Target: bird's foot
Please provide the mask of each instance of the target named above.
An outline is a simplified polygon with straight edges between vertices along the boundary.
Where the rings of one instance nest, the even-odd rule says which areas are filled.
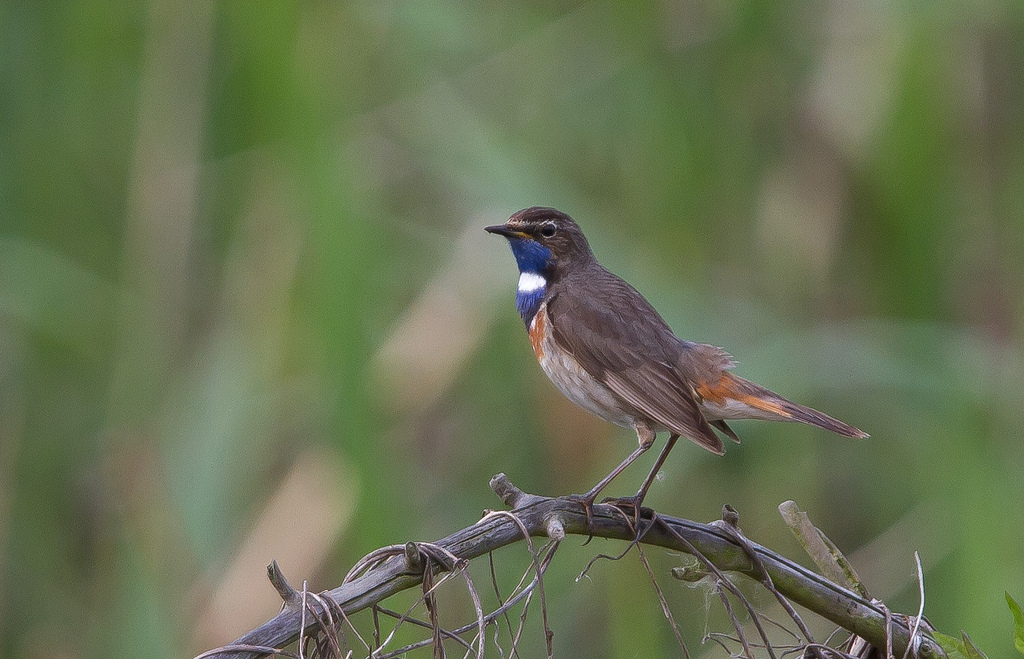
[[[605,498],[600,503],[604,505],[608,505],[617,509],[631,520],[638,536],[640,533],[640,520],[646,515],[649,519],[653,513],[652,509],[642,507],[644,498],[638,494],[631,497]]]
[[[583,508],[587,517],[587,523],[588,537],[584,544],[584,546],[590,542],[593,538],[594,528],[594,505],[596,498],[596,494],[588,494],[584,495],[574,494],[563,497],[566,499],[580,504]]]

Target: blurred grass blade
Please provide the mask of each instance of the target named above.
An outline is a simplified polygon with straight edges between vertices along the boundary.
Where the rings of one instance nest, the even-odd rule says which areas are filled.
[[[110,318],[114,287],[94,273],[79,265],[59,252],[25,240],[0,238],[0,318],[8,318],[31,329],[45,334],[88,354],[96,351],[97,346],[102,344]]]

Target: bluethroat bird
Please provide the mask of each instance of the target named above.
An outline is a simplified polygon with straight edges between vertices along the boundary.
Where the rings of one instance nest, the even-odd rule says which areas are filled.
[[[636,289],[598,264],[580,227],[567,215],[552,208],[532,207],[513,214],[505,224],[486,227],[486,231],[506,237],[520,271],[516,306],[527,328],[534,352],[547,377],[571,402],[605,420],[636,432],[639,445],[610,473],[579,499],[585,504],[589,519],[596,496],[623,470],[653,445],[657,432],[668,431],[670,438],[636,496],[614,501],[631,506],[637,514],[650,485],[679,437],[684,437],[715,454],[724,454],[723,444],[715,430],[734,441],[740,440],[725,421],[739,419],[803,422],[849,437],[864,438],[869,435],[828,415],[790,401],[761,386],[733,374],[734,359],[720,347],[679,339],[660,315]]]

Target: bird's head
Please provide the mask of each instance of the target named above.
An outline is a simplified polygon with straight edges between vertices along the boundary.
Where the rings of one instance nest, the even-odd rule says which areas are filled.
[[[504,224],[485,227],[486,231],[501,235],[507,238],[521,273],[533,273],[548,276],[561,269],[585,262],[593,258],[589,245],[582,231],[571,217],[553,208],[532,207],[514,213]]]

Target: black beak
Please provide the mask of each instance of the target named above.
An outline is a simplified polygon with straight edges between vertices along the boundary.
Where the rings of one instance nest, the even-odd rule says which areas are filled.
[[[484,228],[487,232],[504,236],[507,238],[520,238],[525,237],[525,234],[520,231],[511,228],[504,224],[489,226]]]

